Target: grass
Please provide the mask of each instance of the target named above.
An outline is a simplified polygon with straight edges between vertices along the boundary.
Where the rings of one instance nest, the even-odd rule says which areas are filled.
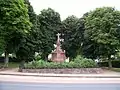
[[[9,62],[8,67],[9,68],[15,68],[19,67],[19,63],[11,62]],[[4,63],[0,63],[0,67],[4,65]]]
[[[110,70],[118,72],[120,72],[120,68],[111,68]]]

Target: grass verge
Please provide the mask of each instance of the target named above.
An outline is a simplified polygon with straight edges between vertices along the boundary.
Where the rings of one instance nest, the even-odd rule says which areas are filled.
[[[19,67],[19,63],[11,62],[9,62],[8,67],[9,68],[15,68]],[[4,64],[5,63],[0,63],[0,67],[2,67]]]
[[[118,72],[120,72],[120,68],[111,68],[110,70]]]

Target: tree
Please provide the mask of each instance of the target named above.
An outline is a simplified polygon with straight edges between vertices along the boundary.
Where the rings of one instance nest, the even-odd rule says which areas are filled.
[[[75,36],[75,40],[74,40],[76,44],[77,48],[76,51],[77,49],[77,55],[84,55],[84,50],[85,40],[84,36],[85,26],[84,27],[85,22],[85,18],[88,14],[89,13],[85,13],[78,21],[76,25],[77,28],[74,36]]]
[[[0,38],[0,54],[1,56],[4,51],[4,41],[1,35]]]
[[[105,7],[101,8],[97,8],[96,10],[90,12],[86,18],[85,23],[85,28],[86,28],[84,36],[86,37],[84,38],[88,38],[92,41],[98,45],[98,51],[99,55],[104,57],[108,58],[108,63],[110,68],[112,67],[111,60],[111,55],[114,55],[119,48],[120,42],[120,38],[119,40],[120,36],[120,29],[118,28],[120,23],[120,11],[118,11],[114,8],[110,7]]]
[[[83,44],[82,47],[82,53],[84,57],[92,59],[98,59],[100,56],[98,50],[99,52],[99,49],[98,44],[92,41],[88,38],[84,38]]]
[[[33,60],[34,59],[34,55],[36,50],[38,40],[37,39],[38,35],[37,34],[37,16],[34,11],[33,8],[30,3],[29,0],[25,0],[25,2],[24,2],[28,9],[28,13],[30,21],[32,24],[31,30],[29,31],[29,35],[28,33],[25,37],[24,36],[25,42],[23,42],[21,46],[17,52],[16,54],[17,58],[17,59],[24,60]]]
[[[83,23],[84,25],[83,20],[81,17],[80,19],[73,15],[68,17],[63,21],[62,22],[62,28],[61,33],[65,34],[63,36],[64,40],[62,48],[63,46],[63,49],[67,50],[66,51],[66,55],[71,58],[73,58],[80,54],[82,54],[82,52],[81,48],[82,50],[81,46],[83,41],[83,37],[84,33],[83,35],[84,30]]]
[[[46,60],[49,53],[51,53],[51,52],[54,48],[53,44],[57,43],[56,42],[56,34],[57,34],[59,29],[60,29],[61,22],[60,15],[59,13],[54,11],[53,9],[49,8],[47,9],[43,9],[39,15],[38,16],[38,23],[39,33],[38,31],[39,37],[39,43],[40,41],[39,46],[39,50],[38,48],[39,52],[43,53],[42,54],[42,58]]]
[[[26,5],[25,5],[23,0],[0,0],[0,26],[1,26],[0,29],[1,35],[0,35],[3,39],[4,43],[3,47],[4,45],[5,59],[5,65],[8,66],[9,57],[8,59],[9,52],[10,53],[15,53],[19,48],[21,44],[22,41],[23,43],[23,40],[24,36],[28,33],[31,27],[31,23],[29,22],[28,11]]]
[[[84,57],[91,58],[92,59],[96,59],[98,57],[97,53],[98,55],[97,51],[98,47],[97,49],[97,44],[92,41],[88,38],[86,38],[84,37],[85,25],[85,19],[88,15],[89,13],[88,12],[86,13],[82,16],[83,17],[79,19],[79,23],[77,27],[76,36],[77,34],[77,40],[76,38],[77,42],[79,42],[81,43],[76,45],[79,45],[81,48],[78,49]],[[80,49],[82,50],[79,50]]]

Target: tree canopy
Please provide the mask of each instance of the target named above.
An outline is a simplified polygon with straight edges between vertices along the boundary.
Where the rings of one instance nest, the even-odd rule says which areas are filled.
[[[119,31],[120,31],[119,27],[120,21],[120,11],[116,10],[115,8],[109,7],[105,7],[101,8],[97,8],[96,10],[90,12],[86,18],[85,23],[85,27],[86,29],[84,34],[85,38],[89,38],[92,41],[97,44],[99,48],[97,52],[99,53],[99,55],[107,57],[109,60],[110,58],[110,56],[115,54],[116,52],[119,48],[120,42],[120,38],[119,40],[120,35]],[[110,62],[109,65],[111,68]]]
[[[62,38],[64,39],[63,46],[62,45],[63,49],[67,50],[66,51],[66,55],[69,57],[73,58],[76,54],[76,49],[77,51],[75,40],[75,34],[77,27],[78,18],[76,16],[72,15],[73,16],[68,16],[64,21],[63,19],[62,24],[60,32],[63,34]]]
[[[39,49],[42,54],[42,57],[45,59],[47,59],[48,54],[52,52],[51,51],[54,49],[54,45],[52,45],[56,43],[56,34],[57,34],[59,29],[60,29],[61,22],[60,15],[59,13],[54,11],[53,9],[49,8],[47,9],[43,9],[39,15],[38,16],[38,25],[39,33],[38,31],[39,35],[40,45],[39,44],[40,49]]]
[[[0,30],[1,34],[0,32],[1,35],[0,35],[2,38],[4,42],[2,45],[4,46],[4,50],[6,57],[7,61],[6,59],[7,62],[5,63],[8,63],[8,57],[9,53],[15,53],[19,48],[21,42],[23,42],[23,37],[24,39],[25,34],[29,33],[30,27],[31,29],[31,24],[29,20],[27,7],[26,6],[24,3],[24,0],[0,0]]]
[[[112,67],[111,60],[111,55],[115,55],[116,53],[120,51],[120,11],[116,10],[115,8],[109,7],[96,8],[95,10],[89,12],[84,14],[81,18],[77,18],[76,16],[72,15],[67,17],[65,20],[61,21],[60,14],[52,9],[50,8],[41,10],[39,15],[36,15],[31,4],[28,0],[0,0],[0,54],[5,53],[5,63],[7,64],[9,60],[8,57],[9,54],[12,53],[16,54],[17,59],[26,60],[30,59],[33,60],[35,52],[39,52],[41,55],[42,59],[47,60],[47,56],[54,50],[54,45],[56,42],[56,35],[57,33],[61,33],[61,38],[65,39],[64,40],[62,44],[62,48],[66,50],[66,56],[71,58],[71,59],[76,57],[78,55],[82,55],[85,57],[94,59],[103,57],[109,60],[109,67]]]
[[[34,11],[33,8],[30,3],[29,0],[25,0],[25,2],[24,2],[26,6],[27,6],[29,19],[32,24],[32,26],[29,32],[30,33],[25,35],[27,36],[24,37],[25,42],[23,42],[16,54],[17,58],[17,59],[28,60],[33,60],[34,58],[34,56],[36,49],[38,41],[37,40],[38,35],[37,34],[37,16]]]

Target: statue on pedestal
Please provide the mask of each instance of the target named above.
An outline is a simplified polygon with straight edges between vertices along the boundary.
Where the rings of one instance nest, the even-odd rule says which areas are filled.
[[[66,58],[65,53],[65,49],[64,52],[61,48],[60,38],[60,34],[58,32],[57,37],[56,47],[55,50],[50,54],[52,54],[51,57],[51,61],[56,62],[64,62]]]

